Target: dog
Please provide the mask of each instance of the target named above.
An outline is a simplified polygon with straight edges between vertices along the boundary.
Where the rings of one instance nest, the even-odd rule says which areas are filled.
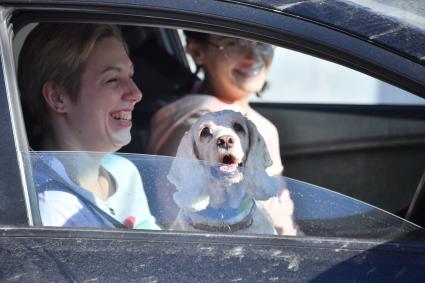
[[[265,201],[276,196],[278,191],[277,179],[268,175],[266,170],[272,163],[265,141],[258,131],[254,123],[238,112],[227,110],[206,113],[185,133],[179,145],[175,159],[172,164],[167,178],[174,184],[177,190],[172,197],[180,209],[172,229],[177,230],[247,233],[262,234],[277,234],[270,216],[265,209]],[[288,218],[292,224],[292,210]]]

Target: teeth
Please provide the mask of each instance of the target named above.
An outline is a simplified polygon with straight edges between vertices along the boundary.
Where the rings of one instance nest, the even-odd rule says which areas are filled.
[[[125,111],[119,111],[121,112],[117,112],[111,113],[112,118],[116,120],[123,120],[127,121],[131,120],[132,116],[131,112]]]

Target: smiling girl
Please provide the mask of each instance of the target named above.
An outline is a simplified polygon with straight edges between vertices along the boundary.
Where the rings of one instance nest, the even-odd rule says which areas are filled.
[[[157,111],[151,121],[151,131],[148,144],[146,149],[147,153],[174,156],[185,132],[205,113],[219,111],[228,109],[240,112],[253,122],[264,139],[271,157],[273,164],[266,169],[269,175],[281,175],[283,171],[280,152],[278,131],[272,123],[249,106],[249,96],[254,93],[259,93],[264,87],[273,56],[274,49],[271,45],[242,39],[196,32],[186,32],[187,44],[186,48],[196,64],[198,70],[202,69],[204,73],[204,80],[195,82],[189,94]],[[293,214],[294,206],[286,186],[282,184],[277,196],[271,198],[265,202],[266,209],[272,217],[274,225],[279,234],[290,235],[295,235],[299,232],[292,222],[287,221]],[[169,185],[162,185],[157,193],[161,203],[163,213],[160,217],[166,219],[174,219],[178,209],[172,198],[173,192]]]
[[[33,166],[42,223],[49,226],[100,227],[126,226],[131,228],[159,229],[150,213],[140,175],[136,167],[128,160],[113,153],[131,141],[132,111],[135,104],[141,100],[142,94],[133,81],[133,65],[128,56],[126,46],[118,29],[112,25],[40,23],[32,30],[25,42],[20,55],[18,75],[24,113],[31,147],[36,150],[55,152],[51,154],[40,153],[37,155],[43,162],[34,162]],[[72,154],[59,153],[63,151],[72,152]]]

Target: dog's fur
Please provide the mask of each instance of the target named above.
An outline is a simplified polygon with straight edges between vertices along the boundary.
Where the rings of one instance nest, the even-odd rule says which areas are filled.
[[[241,114],[230,110],[226,110],[218,112],[211,112],[204,115],[185,133],[178,148],[177,154],[167,178],[176,186],[177,190],[173,197],[180,210],[174,225],[175,230],[196,230],[200,227],[208,227],[227,226],[231,232],[231,223],[227,223],[218,219],[206,219],[196,215],[201,211],[207,209],[238,209],[242,201],[255,200],[252,212],[252,224],[247,227],[239,227],[232,232],[248,233],[277,234],[270,217],[264,208],[263,201],[276,196],[277,192],[276,178],[270,177],[265,171],[272,163],[265,141],[253,123]],[[201,225],[193,225],[194,221]]]

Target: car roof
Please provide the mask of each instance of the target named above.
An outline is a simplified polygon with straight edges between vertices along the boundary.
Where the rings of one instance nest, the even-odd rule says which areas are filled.
[[[350,1],[332,0],[315,1],[285,0],[240,0],[235,2],[263,9],[272,10],[305,19],[351,34],[397,53],[419,64],[425,65],[425,2],[421,1],[407,0],[400,1],[396,0],[354,0]]]

